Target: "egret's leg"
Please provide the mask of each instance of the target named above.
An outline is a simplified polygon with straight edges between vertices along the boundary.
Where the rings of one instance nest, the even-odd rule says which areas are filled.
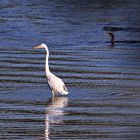
[[[53,98],[55,95],[55,94],[54,90],[52,90]]]

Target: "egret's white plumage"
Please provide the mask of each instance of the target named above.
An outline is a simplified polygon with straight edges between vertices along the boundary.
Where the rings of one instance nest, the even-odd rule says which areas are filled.
[[[48,80],[48,84],[50,88],[53,95],[53,96],[57,94],[67,95],[69,93],[64,83],[61,79],[50,72],[49,67],[48,60],[49,56],[49,52],[48,48],[46,44],[42,44],[34,47],[32,48],[34,49],[44,48],[45,49],[47,54],[46,55],[46,64],[45,68],[47,80]]]

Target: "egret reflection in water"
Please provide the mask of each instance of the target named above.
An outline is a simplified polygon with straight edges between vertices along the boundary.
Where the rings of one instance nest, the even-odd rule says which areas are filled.
[[[46,124],[45,132],[45,136],[46,140],[49,140],[49,137],[51,124],[63,124],[63,116],[65,115],[64,108],[68,106],[68,98],[66,97],[53,97],[55,98],[51,98],[51,102],[46,109],[45,126]]]

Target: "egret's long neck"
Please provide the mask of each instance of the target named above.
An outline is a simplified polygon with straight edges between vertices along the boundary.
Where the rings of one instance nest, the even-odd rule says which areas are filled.
[[[46,63],[45,67],[46,75],[47,77],[50,73],[49,66],[49,61],[48,63],[49,57],[49,51],[47,47],[45,47],[46,53]]]

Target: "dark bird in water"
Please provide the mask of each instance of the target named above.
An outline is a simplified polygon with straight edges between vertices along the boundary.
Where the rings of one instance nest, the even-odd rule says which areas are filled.
[[[115,37],[113,33],[112,32],[108,32],[107,35],[108,33],[111,38],[111,45],[114,46],[115,44]]]

